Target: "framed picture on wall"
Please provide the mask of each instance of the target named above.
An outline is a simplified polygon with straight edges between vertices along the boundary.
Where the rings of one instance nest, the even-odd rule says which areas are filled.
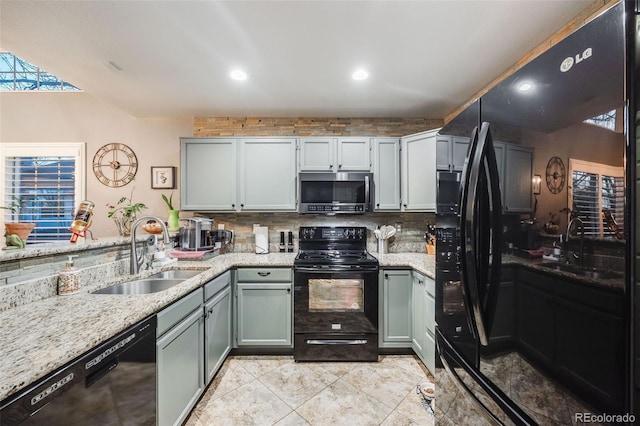
[[[176,189],[175,182],[176,167],[166,166],[159,166],[153,167],[152,165],[151,170],[151,189]]]

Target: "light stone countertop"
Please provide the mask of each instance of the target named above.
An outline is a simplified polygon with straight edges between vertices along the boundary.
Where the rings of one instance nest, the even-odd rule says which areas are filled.
[[[0,401],[89,350],[112,336],[163,308],[227,270],[237,267],[292,267],[296,253],[258,255],[251,253],[232,253],[217,256],[205,261],[181,261],[160,269],[189,269],[202,270],[202,273],[162,292],[143,295],[115,295],[93,294],[89,292],[111,285],[114,280],[90,284],[83,283],[83,292],[68,296],[56,296],[0,312]],[[387,254],[381,255],[373,253],[379,259],[380,267],[402,267],[411,268],[431,277],[435,277],[435,256],[419,253]],[[116,280],[120,282],[132,279],[128,276]],[[155,271],[143,273],[147,276]]]

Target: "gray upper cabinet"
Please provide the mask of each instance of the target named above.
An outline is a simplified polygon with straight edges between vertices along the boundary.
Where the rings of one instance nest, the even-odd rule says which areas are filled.
[[[371,160],[370,156],[371,144],[369,137],[309,137],[300,139],[300,156],[299,171],[370,171],[371,167]]]
[[[436,166],[437,170],[448,171],[462,171],[469,146],[469,138],[450,136],[446,136],[438,135],[436,138]]]
[[[228,211],[236,209],[237,202],[236,173],[236,139],[208,138],[181,138],[181,210],[210,211]]]
[[[508,213],[527,213],[532,211],[532,167],[533,153],[531,149],[521,147],[512,145],[507,145],[504,168],[506,179],[505,179],[503,207],[504,211]]]
[[[401,140],[401,195],[403,211],[426,211],[435,212],[436,206],[436,137],[437,129],[400,138]]]
[[[296,207],[296,138],[253,138],[240,140],[239,170],[240,174],[240,209],[244,211],[248,210],[259,211],[287,210],[294,211]]]
[[[390,210],[400,210],[400,200],[401,196],[400,191],[400,138],[375,138],[373,141],[373,166],[375,197],[375,210],[379,211]]]
[[[300,139],[300,171],[333,171],[336,167],[336,138],[328,137],[311,137]]]
[[[528,213],[532,211],[532,173],[533,149],[496,141],[494,144],[494,149],[498,166],[503,207],[503,213]]]

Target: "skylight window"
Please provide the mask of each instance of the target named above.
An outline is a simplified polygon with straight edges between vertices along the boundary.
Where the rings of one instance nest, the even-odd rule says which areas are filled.
[[[80,89],[67,82],[66,82],[19,57],[7,52],[2,52],[0,55],[0,91],[79,91]]]
[[[586,123],[595,125],[614,131],[616,130],[616,116],[617,110],[612,110],[607,113],[596,116],[590,119],[583,121]]]

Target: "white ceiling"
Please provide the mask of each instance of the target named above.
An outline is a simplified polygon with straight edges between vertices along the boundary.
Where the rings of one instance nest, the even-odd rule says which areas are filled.
[[[585,8],[593,0],[359,1],[62,1],[0,0],[0,49],[20,56],[90,93],[140,117],[247,116],[406,117],[441,118],[470,97]],[[232,81],[228,75],[235,66],[244,69],[250,77],[245,82]],[[369,80],[352,81],[351,73],[360,66],[369,70]]]

